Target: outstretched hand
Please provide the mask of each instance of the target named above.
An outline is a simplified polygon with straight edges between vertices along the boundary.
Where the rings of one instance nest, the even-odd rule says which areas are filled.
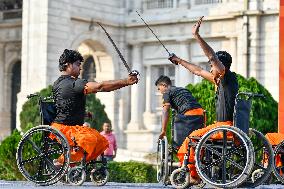
[[[174,54],[168,58],[172,63],[178,65],[181,60],[181,59]]]
[[[195,36],[199,34],[199,28],[202,22],[202,20],[204,16],[200,17],[200,18],[193,26],[192,30],[192,34]]]
[[[128,85],[132,85],[138,83],[138,79],[137,75],[128,75],[127,82]]]
[[[163,139],[163,137],[167,134],[165,132],[161,132],[159,136],[159,139]]]

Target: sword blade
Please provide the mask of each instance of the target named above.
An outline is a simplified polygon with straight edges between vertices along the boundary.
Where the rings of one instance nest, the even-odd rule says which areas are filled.
[[[119,56],[122,61],[128,72],[129,73],[131,73],[131,70],[129,66],[121,53],[111,37],[110,36],[104,27],[98,22],[96,22],[104,31],[110,41],[114,47]]]
[[[164,48],[168,53],[170,55],[171,54],[167,48],[165,46],[160,40],[154,32],[150,27],[145,21],[142,17],[138,12],[137,10],[136,12],[141,19],[144,23],[149,29],[152,33],[157,39]]]

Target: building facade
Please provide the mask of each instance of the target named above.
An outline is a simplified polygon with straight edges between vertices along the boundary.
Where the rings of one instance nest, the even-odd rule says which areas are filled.
[[[55,81],[59,75],[58,66],[58,58],[65,48],[78,50],[85,58],[82,75],[90,80],[100,81],[127,77],[127,72],[114,48],[103,31],[95,22],[101,22],[105,27],[132,68],[140,71],[140,84],[107,93],[100,93],[96,95],[106,107],[106,112],[111,120],[118,139],[118,144],[121,149],[138,152],[151,152],[156,150],[156,143],[161,127],[161,97],[155,89],[154,82],[159,75],[164,74],[169,75],[176,86],[184,86],[190,83],[200,82],[201,78],[195,76],[180,66],[175,66],[167,60],[168,54],[138,16],[137,10],[169,50],[184,59],[197,64],[204,68],[208,67],[207,60],[199,46],[193,38],[191,31],[193,25],[200,16],[205,16],[199,32],[215,50],[225,50],[233,56],[232,70],[246,77],[254,77],[270,91],[274,98],[278,101],[279,39],[279,0],[108,0],[104,1],[96,0],[25,0],[22,4],[15,0],[11,10],[1,10],[2,17],[0,23],[0,44],[1,48],[0,65],[0,90],[1,94],[0,107],[1,136],[5,137],[10,133],[11,129],[16,127],[15,121],[21,110],[21,107],[26,100],[26,95],[40,90]],[[14,11],[22,12],[19,17],[5,19],[5,12]]]

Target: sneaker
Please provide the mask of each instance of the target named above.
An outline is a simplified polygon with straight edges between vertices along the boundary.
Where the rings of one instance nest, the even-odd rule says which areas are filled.
[[[190,184],[193,185],[197,185],[201,183],[201,179],[198,177],[194,177],[190,176]]]

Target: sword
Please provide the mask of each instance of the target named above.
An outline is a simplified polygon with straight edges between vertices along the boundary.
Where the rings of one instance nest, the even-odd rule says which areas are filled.
[[[138,74],[140,73],[136,70],[131,70],[129,66],[121,53],[111,37],[104,27],[98,22],[96,22],[104,31],[110,41],[114,47],[119,56],[127,70],[129,74],[129,75],[134,76],[140,75]]]
[[[169,55],[169,59],[177,55],[173,54],[175,53],[170,53],[169,51],[165,46],[160,40],[154,32],[150,27],[145,21],[142,17],[138,12],[137,10],[136,12],[141,19],[148,28],[160,43],[167,52]],[[177,65],[177,63],[171,62],[173,63]]]

